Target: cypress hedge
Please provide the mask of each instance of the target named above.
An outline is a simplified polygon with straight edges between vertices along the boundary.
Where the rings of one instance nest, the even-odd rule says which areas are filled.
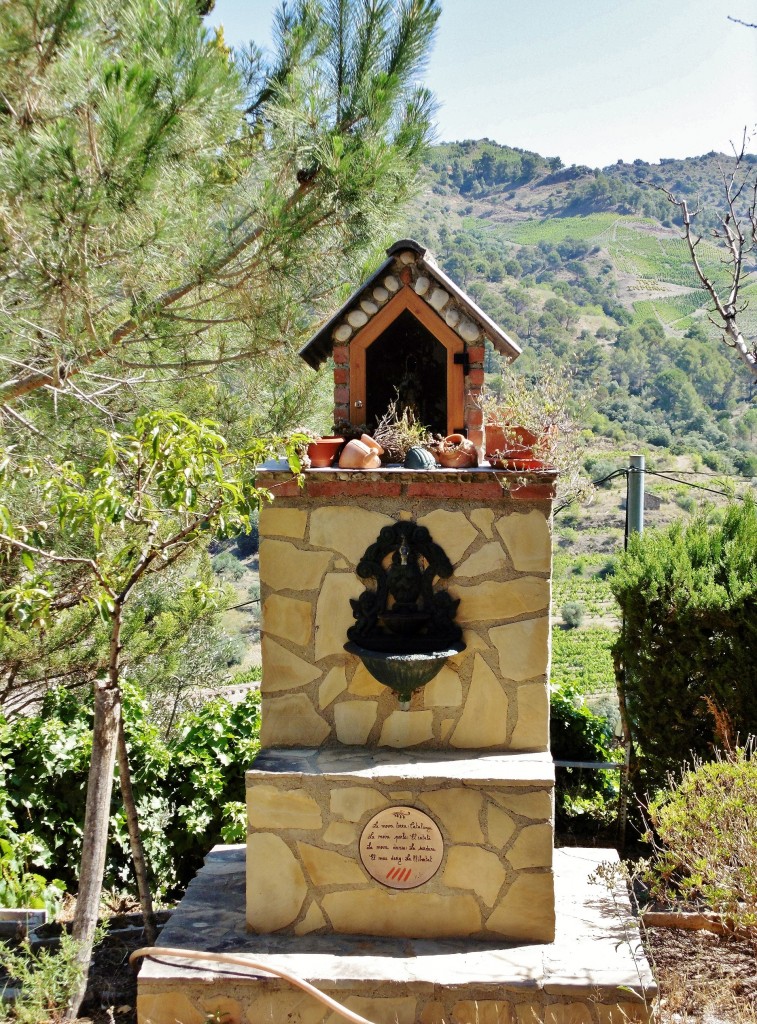
[[[728,504],[721,525],[709,525],[705,510],[688,522],[633,536],[610,585],[624,615],[624,626],[613,650],[618,684],[635,750],[641,785],[648,790],[663,784],[669,772],[676,771],[694,755],[707,761],[729,732],[731,742],[757,733],[757,506],[749,494],[745,499]]]

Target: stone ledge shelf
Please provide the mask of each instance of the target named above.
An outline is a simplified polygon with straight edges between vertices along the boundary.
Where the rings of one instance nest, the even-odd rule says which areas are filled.
[[[247,922],[254,932],[365,934],[417,938],[468,936],[485,942],[494,936],[523,941],[549,941],[554,935],[554,899],[552,865],[552,795],[554,772],[550,754],[476,754],[468,757],[451,751],[404,751],[322,749],[266,750],[246,774],[249,831]],[[440,829],[444,846],[436,875],[415,889],[396,892],[374,879],[360,859],[360,834],[380,810],[409,806],[430,816]]]
[[[602,886],[589,884],[588,878],[602,861],[618,860],[614,850],[568,849],[555,850],[556,935],[554,944],[472,943],[466,940],[395,939],[310,934],[296,939],[290,936],[252,936],[246,931],[244,909],[244,847],[216,847],[160,936],[161,946],[247,955],[297,974],[377,1024],[649,1024],[656,990],[624,889],[611,894]],[[230,1024],[258,1024],[262,1021],[337,1024],[337,1017],[310,997],[280,979],[262,976],[257,970],[159,958],[145,961],[139,975],[139,1021],[155,1024],[199,1024],[215,1014]]]
[[[398,466],[384,467],[378,470],[347,470],[336,467],[305,470],[301,475],[301,483],[291,471],[286,461],[268,461],[259,467],[256,474],[256,485],[270,490],[274,497],[291,497],[314,498],[369,495],[378,498],[428,498],[494,501],[507,497],[522,501],[552,501],[559,472],[550,469],[525,471],[496,469],[488,466],[462,470],[455,469],[411,470]]]

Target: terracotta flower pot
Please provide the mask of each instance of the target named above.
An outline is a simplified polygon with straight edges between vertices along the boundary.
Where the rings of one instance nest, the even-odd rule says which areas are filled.
[[[461,469],[475,467],[478,463],[478,457],[475,445],[461,434],[451,434],[444,439],[444,443],[435,453],[438,462],[444,467]]]
[[[376,469],[380,467],[380,458],[376,451],[360,440],[351,440],[345,446],[341,453],[339,460],[339,467],[345,469],[356,469],[365,470]]]
[[[538,436],[526,428],[519,426],[504,427],[488,423],[485,430],[485,451],[487,460],[494,468],[512,468],[521,470],[543,468],[545,462],[535,457],[534,447],[539,441]]]
[[[330,466],[333,462],[339,450],[344,443],[344,438],[332,436],[320,438],[308,444],[307,449],[307,454],[310,461],[311,468],[325,468]]]
[[[360,440],[364,444],[373,450],[378,455],[380,456],[385,453],[383,447],[372,437],[366,434],[362,434]]]

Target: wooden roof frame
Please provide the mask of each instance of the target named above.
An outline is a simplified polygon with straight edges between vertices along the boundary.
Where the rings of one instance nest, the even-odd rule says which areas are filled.
[[[363,282],[300,350],[299,355],[316,371],[332,354],[334,343],[332,332],[346,314],[356,306],[361,297],[388,272],[396,273],[395,257],[406,250],[415,254],[417,270],[428,277],[440,287],[447,291],[461,310],[477,324],[484,336],[491,341],[495,349],[510,362],[521,354],[521,347],[512,339],[439,267],[431,253],[414,239],[401,239],[387,249],[387,258],[367,280]]]
[[[417,295],[411,286],[404,285],[371,319],[353,338],[350,344],[350,421],[355,424],[364,422],[366,410],[366,351],[395,321],[403,312],[408,311],[443,345],[447,354],[447,434],[464,429],[464,366],[462,362],[455,362],[455,355],[465,352],[465,343],[424,300]]]

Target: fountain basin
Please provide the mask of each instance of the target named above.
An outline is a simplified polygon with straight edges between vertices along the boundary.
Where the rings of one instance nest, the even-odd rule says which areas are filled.
[[[366,668],[375,679],[397,692],[401,707],[409,705],[412,693],[432,680],[439,672],[448,658],[462,652],[465,648],[465,644],[455,644],[443,649],[428,652],[398,653],[370,650],[352,641],[344,645],[345,650],[358,656]]]

